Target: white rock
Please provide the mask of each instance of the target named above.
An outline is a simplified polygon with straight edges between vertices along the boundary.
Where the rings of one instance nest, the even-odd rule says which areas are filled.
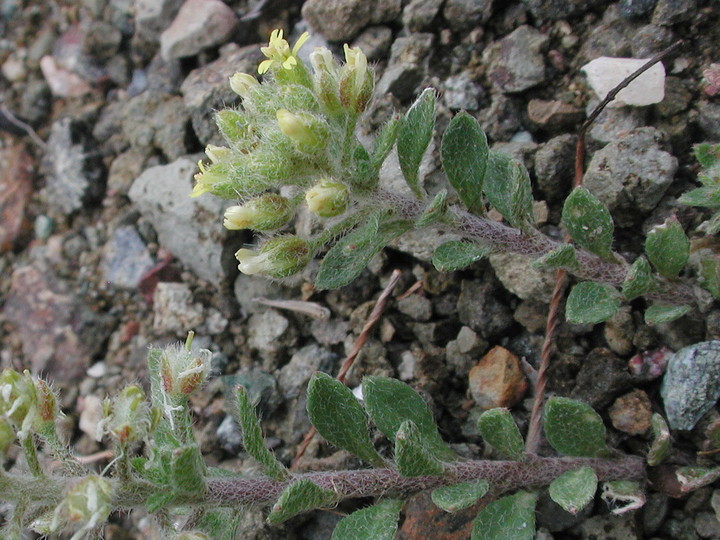
[[[588,82],[600,99],[604,99],[608,93],[627,77],[646,63],[648,59],[600,57],[590,62],[580,69],[588,76]],[[644,106],[661,102],[664,97],[665,69],[662,63],[656,63],[621,91],[609,105],[611,107],[618,107],[627,105],[638,106]]]
[[[238,19],[232,9],[220,0],[187,0],[182,6],[170,26],[161,33],[160,40],[162,57],[166,60],[176,59],[194,55],[206,48],[222,44],[229,38],[235,28]]]
[[[96,396],[92,395],[88,395],[83,400],[82,409],[79,420],[79,428],[93,440],[96,440],[98,434],[97,431],[97,425],[103,419],[102,404],[103,400]]]

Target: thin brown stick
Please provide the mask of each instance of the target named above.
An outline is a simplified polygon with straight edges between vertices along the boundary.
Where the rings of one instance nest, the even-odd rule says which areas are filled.
[[[392,273],[388,283],[376,302],[351,351],[343,362],[336,378],[339,381],[345,383],[345,378],[347,373],[352,366],[359,353],[369,337],[371,331],[380,319],[385,309],[387,302],[401,275],[401,271],[396,269]],[[292,470],[296,469],[299,462],[316,433],[315,427],[311,426],[299,446],[290,468]]]
[[[559,309],[567,284],[567,274],[565,270],[558,269],[547,318],[545,335],[541,351],[540,361],[534,386],[534,398],[525,447],[527,453],[535,454],[539,447],[542,424],[542,410],[547,382],[547,373],[554,348],[558,318]],[[584,136],[591,125],[610,102],[614,100],[618,93],[643,73],[679,48],[684,43],[680,40],[658,53],[637,70],[627,77],[608,93],[604,99],[598,104],[581,126],[579,130],[575,156],[573,185],[576,187],[582,185],[584,166]],[[565,242],[571,241],[570,237],[566,234]]]
[[[48,147],[46,144],[33,129],[31,126],[17,118],[5,105],[0,105],[0,111],[7,121],[21,130],[26,133],[35,144],[44,150]]]

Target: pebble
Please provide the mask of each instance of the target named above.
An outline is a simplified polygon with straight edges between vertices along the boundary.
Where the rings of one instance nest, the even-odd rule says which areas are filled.
[[[489,256],[490,263],[500,281],[506,289],[524,300],[532,300],[548,304],[554,288],[555,278],[555,270],[531,267],[531,259],[525,256],[511,253],[496,253]]]
[[[371,26],[365,29],[352,43],[352,47],[359,47],[364,53],[370,62],[375,61],[385,57],[393,42],[392,30],[387,26],[377,25],[379,26]]]
[[[587,75],[589,84],[601,101],[613,89],[628,76],[647,63],[648,59],[622,58],[602,57],[594,59],[580,69]],[[645,106],[661,102],[664,97],[664,88],[665,72],[663,64],[660,62],[653,65],[617,94],[614,100],[609,103],[608,107],[637,106]]]
[[[418,87],[425,77],[428,69],[428,63],[434,38],[433,34],[425,33],[416,33],[409,36],[397,38],[391,48],[391,56],[387,67],[376,85],[375,94],[379,96],[386,93],[392,94],[401,101],[409,100],[417,93]]]
[[[417,32],[427,30],[438,14],[443,4],[443,0],[411,0],[404,8],[402,14],[402,23],[412,32]]]
[[[720,139],[720,104],[702,100],[697,103],[698,116],[697,117],[697,123],[704,136],[708,139],[716,141]]]
[[[519,93],[538,85],[545,81],[546,75],[543,52],[547,46],[549,40],[548,36],[527,25],[523,25],[518,28],[498,42],[491,44],[485,52],[483,56],[488,67],[488,76],[494,88],[498,91],[505,93]]]
[[[379,24],[393,21],[400,14],[402,7],[402,0],[308,0],[303,4],[302,15],[314,31],[319,33],[329,41],[349,42],[359,34],[361,30],[370,24]]]
[[[672,44],[676,38],[673,32],[669,28],[652,24],[649,24],[642,27],[635,32],[633,41],[631,42],[632,58],[648,58],[653,56]]]
[[[243,438],[242,433],[231,415],[226,415],[216,430],[216,436],[221,447],[224,451],[231,455],[237,455],[243,447]]]
[[[233,10],[226,4],[220,0],[186,0],[169,27],[164,30],[160,36],[161,54],[165,60],[177,59],[194,55],[205,49],[222,44],[229,38],[236,26],[238,20]]]
[[[238,385],[242,385],[247,391],[250,402],[255,405],[260,415],[265,416],[269,416],[281,405],[282,401],[278,391],[275,377],[265,371],[258,369],[251,369],[249,370],[242,370],[234,374],[221,377],[224,387],[225,394],[232,393]]]
[[[432,303],[428,298],[417,294],[413,294],[397,301],[397,308],[400,312],[417,321],[429,321],[432,315]]]
[[[615,353],[622,356],[630,354],[634,350],[633,339],[635,331],[635,325],[630,309],[626,307],[621,309],[606,322],[603,330],[605,339],[610,349]]]
[[[248,345],[252,348],[257,350],[262,357],[267,358],[276,358],[279,353],[286,347],[295,341],[294,329],[290,326],[290,322],[284,317],[274,310],[268,310],[251,316],[248,322]]]
[[[429,491],[425,491],[413,496],[408,499],[403,508],[405,516],[397,536],[403,540],[408,540],[432,537],[437,540],[465,540],[471,537],[473,522],[477,514],[477,509],[473,507],[451,513],[446,512],[433,503]]]
[[[283,398],[287,400],[292,399],[300,395],[301,391],[305,388],[313,373],[319,370],[329,372],[338,356],[312,343],[300,349],[291,357],[290,362],[281,368],[278,375],[278,387]]]
[[[195,330],[204,320],[203,306],[199,303],[192,303],[192,293],[188,285],[183,283],[176,283],[160,282],[155,289],[153,305],[154,314],[153,323],[153,329],[159,334],[173,334],[177,336],[186,336],[188,331]]]
[[[122,131],[134,150],[145,155],[152,153],[154,147],[161,150],[170,161],[176,160],[186,153],[187,129],[189,114],[181,97],[158,91],[147,91],[127,101],[122,111]]]
[[[0,254],[4,254],[13,249],[30,230],[30,225],[27,214],[28,207],[33,193],[33,184],[32,180],[35,168],[31,157],[22,144],[19,144],[0,149]]]
[[[93,394],[85,396],[82,400],[82,408],[80,413],[78,427],[84,433],[92,440],[97,440],[98,433],[97,428],[98,424],[104,417],[102,409],[103,400]]]
[[[501,346],[496,346],[487,353],[470,371],[468,376],[469,384],[469,390],[478,407],[485,410],[497,407],[511,407],[520,401],[526,392],[528,385],[520,366],[520,359]]]
[[[697,0],[658,0],[652,15],[651,20],[653,24],[669,26],[692,19],[697,11]]]
[[[627,514],[619,516],[611,514],[601,515],[597,515],[578,524],[577,528],[580,534],[582,540],[608,539],[627,540],[641,540],[642,537],[640,532],[633,511]]]
[[[595,153],[584,176],[584,185],[590,191],[608,208],[618,226],[627,227],[637,224],[639,219],[651,212],[659,202],[673,181],[678,165],[678,160],[670,154],[661,149],[659,143],[664,135],[654,128],[646,127],[637,129],[619,136],[618,139]]]
[[[446,106],[452,110],[467,110],[471,111],[479,109],[479,98],[484,100],[484,91],[481,86],[474,82],[469,72],[465,71],[458,75],[452,76],[447,78],[444,83],[445,90],[443,96]]]
[[[565,134],[553,138],[539,146],[535,154],[534,169],[537,185],[547,201],[555,202],[563,200],[569,192],[574,172],[574,164],[576,141],[576,136],[569,134]]]
[[[62,98],[77,98],[89,93],[93,90],[80,76],[60,66],[57,62],[54,57],[47,55],[40,60],[40,66],[43,75],[48,84],[51,91],[54,96]]]
[[[154,266],[154,262],[141,238],[133,226],[123,226],[115,230],[110,239],[103,248],[103,263],[102,270],[106,281],[122,288],[133,289],[137,288],[143,276]]]
[[[652,411],[652,405],[649,398],[645,392],[641,390],[635,390],[617,398],[608,411],[611,421],[615,429],[631,435],[643,435],[647,433],[651,427]]]
[[[576,377],[576,383],[570,397],[584,401],[597,410],[601,409],[609,405],[618,395],[632,387],[632,377],[628,374],[626,363],[607,349],[595,348],[586,356]]]
[[[452,30],[459,32],[466,31],[480,26],[489,20],[493,13],[493,0],[446,0],[443,9],[443,16]]]
[[[574,106],[558,100],[547,100],[533,99],[528,102],[527,111],[529,120],[534,123],[537,127],[545,130],[554,131],[570,127],[576,124],[584,118],[584,111]]]
[[[136,32],[144,38],[153,41],[157,42],[162,31],[168,27],[175,17],[183,4],[183,0],[134,0],[134,19]]]
[[[461,284],[461,291],[457,303],[457,315],[461,322],[466,325],[486,339],[505,335],[513,324],[512,311],[506,303],[498,301],[492,286],[471,280],[463,280]]]

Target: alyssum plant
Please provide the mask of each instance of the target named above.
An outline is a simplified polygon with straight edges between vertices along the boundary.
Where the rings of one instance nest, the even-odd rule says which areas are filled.
[[[363,379],[361,403],[343,383],[318,372],[308,386],[307,407],[312,424],[328,442],[357,456],[371,468],[298,474],[290,472],[265,446],[253,404],[243,386],[236,389],[232,406],[248,453],[262,465],[263,477],[240,476],[205,464],[192,430],[188,396],[203,384],[209,369],[210,351],[193,351],[191,333],[185,345],[150,351],[151,394],[148,400],[141,388],[132,384],[105,402],[99,430],[112,441],[115,460],[98,476],[79,463],[57,436],[56,423],[60,415],[57,397],[45,381],[7,369],[0,376],[0,451],[18,442],[28,465],[28,473],[0,472],[0,499],[13,504],[13,513],[3,530],[3,538],[19,538],[27,526],[42,534],[71,530],[74,539],[97,533],[112,512],[142,507],[157,516],[169,539],[232,539],[244,507],[255,503],[272,505],[267,519],[273,525],[310,509],[331,507],[347,497],[379,497],[377,503],[346,516],[333,532],[333,539],[390,540],[395,533],[403,497],[431,488],[433,502],[448,512],[476,506],[472,539],[531,539],[534,535],[534,511],[539,489],[548,485],[550,496],[567,511],[577,512],[592,500],[601,481],[604,498],[621,503],[621,510],[642,506],[646,464],[657,465],[668,454],[669,432],[662,416],[653,417],[654,440],[645,460],[607,448],[603,420],[587,405],[564,398],[550,398],[544,406],[544,436],[560,456],[542,457],[526,451],[522,435],[507,409],[493,409],[482,414],[477,425],[484,440],[507,460],[479,461],[461,459],[441,438],[429,409],[414,389],[394,379],[374,376]],[[355,140],[355,127],[373,92],[373,76],[361,51],[345,47],[346,62],[341,66],[325,48],[312,53],[312,74],[295,56],[305,36],[292,49],[277,30],[262,51],[268,57],[260,66],[263,83],[248,74],[235,74],[229,84],[243,98],[242,109],[219,111],[217,121],[228,147],[208,147],[209,165],[200,164],[194,196],[207,192],[243,202],[226,210],[225,225],[231,229],[249,228],[269,233],[284,226],[301,203],[326,223],[321,232],[309,238],[286,235],[271,236],[255,251],[243,249],[237,253],[241,271],[281,278],[297,272],[329,246],[316,279],[318,289],[347,285],[379,250],[407,230],[440,224],[457,232],[459,240],[439,246],[433,260],[444,271],[464,267],[493,250],[523,253],[537,258],[537,264],[562,267],[583,279],[568,298],[567,316],[580,322],[598,322],[612,316],[621,301],[643,295],[653,301],[645,316],[652,321],[672,320],[696,304],[694,293],[677,278],[688,260],[689,242],[676,220],[652,230],[643,256],[630,265],[611,250],[613,223],[606,209],[584,188],[575,189],[564,204],[563,221],[576,244],[558,243],[535,231],[529,178],[520,162],[489,150],[485,136],[473,118],[461,112],[451,122],[440,145],[444,169],[460,203],[451,206],[447,190],[429,199],[418,179],[419,164],[433,133],[435,94],[427,89],[403,118],[397,116],[381,129],[370,152]],[[386,191],[379,186],[379,169],[394,146],[413,198]],[[689,203],[717,207],[718,175],[708,172],[705,184]],[[677,475],[688,490],[716,479],[720,472],[686,468]],[[718,263],[711,261],[701,269],[701,279],[710,293],[718,294]],[[369,422],[388,438],[392,452],[380,454],[371,440]],[[717,171],[718,150],[709,146],[700,152],[704,167]],[[44,444],[61,466],[51,469],[38,459],[39,444]],[[488,204],[504,215],[507,225],[486,218]]]

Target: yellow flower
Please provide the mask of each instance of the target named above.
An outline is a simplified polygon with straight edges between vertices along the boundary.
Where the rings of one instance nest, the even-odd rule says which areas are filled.
[[[276,63],[286,70],[292,69],[297,63],[297,53],[304,43],[309,39],[310,35],[306,32],[303,33],[295,44],[291,52],[288,42],[283,37],[283,31],[281,29],[272,31],[269,42],[269,46],[260,48],[262,52],[268,59],[261,62],[258,68],[258,73],[263,74],[270,70]]]
[[[197,181],[190,195],[192,197],[196,197],[211,191],[213,183],[211,178],[207,173],[208,171],[201,159],[198,163],[198,167],[200,172],[194,175],[194,179]]]

